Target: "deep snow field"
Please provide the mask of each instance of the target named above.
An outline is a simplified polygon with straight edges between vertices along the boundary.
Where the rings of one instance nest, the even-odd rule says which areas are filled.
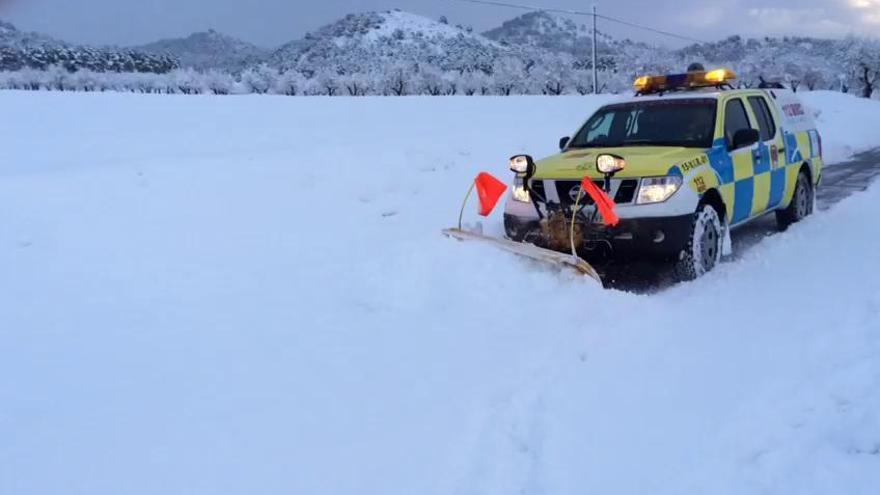
[[[603,290],[592,283],[484,247],[453,242],[438,233],[455,222],[468,182],[482,169],[508,179],[506,159],[519,151],[545,156],[607,97],[377,98],[194,97],[0,92],[0,494],[334,494],[877,494],[880,478],[880,226],[877,220],[880,184],[761,243],[703,279],[648,296]],[[805,100],[818,116],[827,156],[835,160],[880,143],[880,104],[834,93],[809,93]],[[500,212],[484,222],[487,230],[500,231]]]

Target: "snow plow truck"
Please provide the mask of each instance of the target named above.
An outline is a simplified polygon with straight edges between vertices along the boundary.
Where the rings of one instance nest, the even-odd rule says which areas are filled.
[[[559,140],[560,153],[537,161],[527,154],[511,157],[510,168],[514,175],[504,210],[505,240],[457,228],[443,231],[455,239],[484,241],[520,255],[571,268],[601,281],[598,269],[609,261],[624,263],[640,259],[672,263],[677,280],[692,280],[712,270],[731,249],[730,231],[773,212],[781,230],[811,214],[822,173],[822,141],[812,118],[794,93],[780,85],[751,89],[735,89],[731,83],[737,76],[728,69],[639,77],[634,83],[635,95],[600,107],[573,135]],[[496,193],[509,188],[499,187],[495,180],[482,173],[475,183],[480,194],[482,214],[494,207]]]

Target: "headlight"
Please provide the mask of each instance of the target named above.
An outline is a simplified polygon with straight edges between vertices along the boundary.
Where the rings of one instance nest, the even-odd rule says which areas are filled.
[[[682,186],[682,178],[677,176],[649,178],[642,179],[637,201],[638,204],[644,204],[657,203],[665,201],[675,193]]]
[[[531,201],[530,195],[528,191],[524,186],[524,178],[517,176],[514,181],[514,184],[512,190],[512,196],[513,200],[526,203],[530,203]]]
[[[613,174],[625,169],[626,163],[624,159],[620,157],[608,154],[602,154],[597,157],[597,167],[598,171],[604,174]]]

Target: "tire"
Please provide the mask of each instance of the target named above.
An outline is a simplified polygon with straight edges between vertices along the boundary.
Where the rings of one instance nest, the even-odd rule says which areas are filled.
[[[777,226],[781,230],[786,230],[789,226],[802,220],[807,216],[813,213],[814,197],[815,192],[812,184],[806,172],[800,171],[791,204],[785,209],[776,211]]]
[[[695,214],[690,236],[685,248],[680,254],[674,268],[676,278],[680,281],[688,281],[696,279],[714,269],[721,262],[724,236],[722,223],[717,211],[710,205],[702,203]]]

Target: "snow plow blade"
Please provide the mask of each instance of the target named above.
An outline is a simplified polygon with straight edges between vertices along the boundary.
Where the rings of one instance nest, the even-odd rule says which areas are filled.
[[[570,268],[582,275],[588,276],[601,284],[602,280],[594,268],[582,258],[543,248],[530,244],[492,237],[455,228],[442,230],[444,235],[462,241],[478,241],[488,243],[508,252],[542,262],[551,264],[561,268]]]

